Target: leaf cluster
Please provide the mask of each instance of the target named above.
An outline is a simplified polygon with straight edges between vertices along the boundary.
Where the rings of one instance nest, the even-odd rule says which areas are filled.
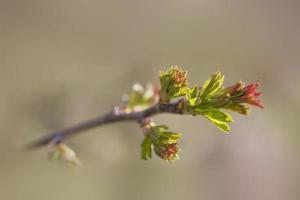
[[[143,160],[147,160],[152,158],[152,151],[154,150],[155,154],[161,158],[168,161],[173,162],[179,159],[178,153],[181,151],[177,146],[177,141],[181,138],[181,134],[168,131],[168,127],[164,125],[160,125],[156,126],[154,123],[150,123],[143,127],[145,135],[145,137],[142,143],[141,148],[141,157]]]
[[[256,98],[262,94],[256,91],[259,83],[251,84],[246,86],[240,81],[234,85],[224,88],[224,75],[220,72],[215,73],[201,86],[188,87],[187,72],[177,67],[168,70],[160,74],[161,83],[165,83],[169,89],[167,90],[162,87],[163,93],[168,97],[164,100],[168,100],[179,97],[182,97],[185,103],[183,113],[190,114],[194,116],[201,115],[208,119],[211,122],[218,128],[225,132],[231,131],[229,124],[233,122],[231,115],[223,110],[229,110],[243,114],[248,114],[249,107],[245,104],[254,105],[259,107],[263,107],[260,100]],[[185,74],[184,84],[171,84],[176,82],[174,74]]]

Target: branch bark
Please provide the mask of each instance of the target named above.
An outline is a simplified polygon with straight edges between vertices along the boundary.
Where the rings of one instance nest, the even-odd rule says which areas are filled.
[[[174,102],[167,104],[162,104],[158,103],[153,106],[146,109],[142,111],[127,113],[117,113],[114,109],[106,114],[89,120],[59,131],[51,133],[50,134],[35,141],[29,145],[29,149],[33,149],[47,145],[51,143],[56,144],[61,142],[75,135],[87,130],[100,126],[112,123],[124,121],[136,121],[138,122],[143,119],[160,113],[165,113],[182,114],[183,110],[180,105],[184,101],[181,99]]]

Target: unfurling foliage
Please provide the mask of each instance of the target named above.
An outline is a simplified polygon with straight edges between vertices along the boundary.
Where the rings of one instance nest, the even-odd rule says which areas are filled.
[[[183,96],[185,95],[188,88],[187,72],[177,67],[171,67],[169,70],[160,72],[160,80],[161,88],[159,93],[160,97],[160,103],[169,103],[170,100],[177,97]]]
[[[178,141],[181,137],[181,134],[169,131],[167,125],[156,125],[150,117],[155,114],[166,112],[170,113],[197,116],[200,115],[208,119],[211,123],[224,132],[230,131],[230,125],[233,121],[232,116],[226,111],[231,111],[246,115],[248,114],[251,105],[263,108],[263,103],[257,98],[263,94],[257,91],[260,84],[258,81],[254,83],[247,85],[240,81],[231,86],[224,87],[224,75],[220,72],[215,73],[200,86],[189,86],[187,72],[179,67],[175,66],[165,71],[161,71],[159,75],[160,87],[155,86],[151,84],[145,86],[138,84],[134,85],[130,94],[124,96],[122,104],[115,107],[110,120],[114,122],[124,120],[134,120],[140,123],[143,132],[144,138],[141,145],[141,159],[148,160],[152,158],[153,152],[159,157],[169,162],[173,162],[179,159],[178,153],[182,150],[178,146]],[[80,163],[74,152],[70,151],[64,144],[59,142],[52,156],[68,161],[74,164]]]
[[[181,109],[183,114],[189,114],[194,116],[201,115],[208,119],[211,122],[218,128],[225,132],[231,131],[229,124],[233,122],[231,115],[224,111],[228,110],[247,115],[249,110],[249,104],[263,108],[262,102],[257,98],[262,94],[256,90],[261,83],[257,82],[246,86],[239,80],[234,86],[224,87],[224,75],[220,72],[215,73],[201,86],[197,86],[189,87],[187,72],[176,66],[166,71],[160,71],[160,82],[161,86],[158,94],[159,104],[169,104],[173,99],[180,98],[182,99]],[[145,136],[141,146],[141,158],[145,160],[151,159],[152,155],[152,150],[162,159],[173,162],[179,158],[178,154],[181,150],[177,146],[177,141],[181,138],[181,134],[175,133],[168,131],[168,127],[164,125],[157,126],[150,120],[144,120],[148,123],[142,123],[142,126]],[[134,105],[134,101],[129,98],[130,106]],[[153,97],[152,99],[157,99],[154,94],[158,93],[152,91]],[[140,101],[136,101],[136,105],[138,105]]]
[[[161,158],[168,161],[172,162],[177,160],[179,158],[177,154],[181,151],[177,146],[177,140],[181,139],[181,134],[168,131],[168,127],[164,125],[156,125],[152,122],[148,120],[145,120],[145,122],[142,122],[142,126],[145,136],[141,146],[142,148],[141,154],[141,158],[145,160],[151,159],[152,155],[152,149],[153,147],[155,153]]]

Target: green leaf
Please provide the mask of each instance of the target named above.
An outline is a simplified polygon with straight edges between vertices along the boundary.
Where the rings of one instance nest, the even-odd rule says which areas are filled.
[[[200,107],[196,109],[195,110],[195,111],[204,116],[221,130],[226,132],[230,131],[229,123],[233,122],[233,120],[230,114],[227,113],[214,108],[206,107],[202,108]]]
[[[146,160],[147,160],[151,159],[152,155],[152,141],[150,137],[145,137],[145,138],[142,143],[141,146],[141,159]]]
[[[217,128],[218,128],[225,132],[229,132],[230,130],[230,125],[229,127],[228,123],[225,122],[212,117],[208,115],[206,115],[206,118],[211,121],[211,122],[217,126]]]
[[[168,144],[172,144],[177,143],[177,141],[181,138],[181,134],[172,132],[164,132],[160,133],[160,143]]]
[[[250,108],[249,107],[249,106],[242,104],[231,104],[225,107],[227,109],[233,110],[231,111],[237,112],[241,114],[246,115],[248,114]]]
[[[188,88],[183,86],[184,87],[180,87],[174,88],[174,93],[173,91],[174,94],[172,98],[180,97],[185,95],[187,92]]]
[[[181,134],[168,131],[168,127],[164,125],[157,125],[159,126],[152,127],[153,131],[152,135],[153,143],[157,143],[170,144],[177,143],[177,140],[181,138]]]
[[[158,133],[161,133],[167,130],[168,130],[168,126],[164,125],[157,125],[151,128],[153,129],[153,130]]]
[[[189,91],[186,94],[186,98],[188,102],[189,106],[194,106],[200,102],[201,101],[198,97],[198,88],[199,87],[195,86],[191,89],[186,90]]]
[[[211,78],[206,81],[202,87],[202,89],[200,93],[201,98],[207,98],[217,93],[222,89],[224,81],[224,75],[220,72],[215,72],[217,73],[213,74]]]

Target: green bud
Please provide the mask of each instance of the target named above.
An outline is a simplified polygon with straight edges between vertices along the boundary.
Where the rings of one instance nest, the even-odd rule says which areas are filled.
[[[151,159],[152,152],[152,148],[153,149],[156,155],[165,160],[171,162],[173,162],[179,159],[178,153],[181,151],[177,146],[177,141],[181,138],[181,134],[168,131],[168,127],[163,125],[157,126],[152,123],[144,127],[145,131],[145,137],[142,143],[141,147],[142,149],[141,154],[141,158],[145,160]]]
[[[126,103],[125,108],[125,112],[141,111],[157,103],[159,99],[158,88],[151,84],[144,86],[138,83],[137,83],[133,85],[132,90],[130,94],[126,96],[124,96],[124,100]]]
[[[177,97],[184,96],[186,93],[187,88],[188,84],[187,76],[187,72],[176,66],[175,67],[171,67],[169,70],[160,72],[160,82],[161,86],[160,93],[160,102],[163,103],[167,103],[172,99]]]
[[[55,144],[54,149],[53,151],[49,153],[49,158],[52,160],[58,160],[63,161],[69,164],[76,166],[80,166],[82,165],[81,162],[74,151],[69,147],[63,143],[57,143],[59,144]]]

